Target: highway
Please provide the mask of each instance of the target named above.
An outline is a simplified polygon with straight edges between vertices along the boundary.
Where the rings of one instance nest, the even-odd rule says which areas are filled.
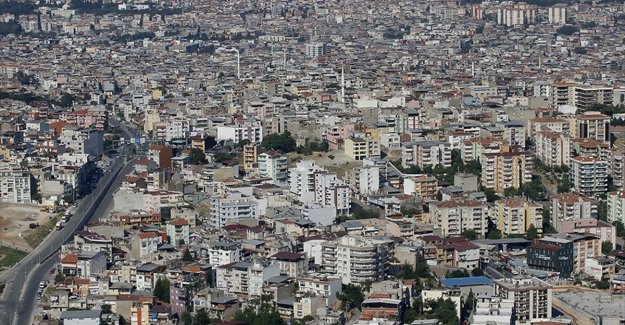
[[[36,295],[39,284],[59,260],[58,251],[63,244],[71,239],[74,233],[92,220],[98,220],[106,211],[104,207],[108,207],[112,202],[113,194],[119,186],[123,178],[133,167],[136,162],[135,158],[127,162],[125,154],[129,152],[131,146],[127,145],[119,156],[114,159],[109,169],[100,179],[95,189],[87,196],[81,200],[69,222],[60,230],[53,230],[34,250],[15,266],[0,276],[0,281],[6,284],[4,291],[0,298],[0,324],[7,325],[31,325],[33,314],[36,303]],[[126,129],[124,133],[131,133]]]

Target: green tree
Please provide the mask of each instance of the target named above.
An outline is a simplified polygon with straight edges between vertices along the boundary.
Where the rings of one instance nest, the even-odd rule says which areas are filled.
[[[262,148],[269,150],[269,149],[278,150],[287,153],[295,151],[296,147],[296,140],[292,137],[290,132],[286,131],[282,134],[275,133],[265,136],[262,142]]]
[[[475,305],[475,299],[472,290],[470,290],[469,295],[468,293],[466,300],[465,298],[464,304],[466,309],[471,311],[474,309]]]
[[[467,229],[461,233],[461,235],[469,240],[474,240],[478,239],[479,235],[476,231],[471,229]]]
[[[625,227],[622,222],[618,221],[614,221],[613,224],[616,228],[617,236],[621,237],[625,237]]]
[[[480,276],[484,276],[484,271],[479,268],[475,268],[471,271],[471,275],[475,277]]]
[[[159,300],[168,303],[170,302],[170,280],[164,277],[160,277],[156,282],[153,292],[154,297]]]
[[[529,228],[527,229],[526,236],[525,236],[527,240],[533,240],[538,237],[538,231],[533,224],[530,224]]]
[[[111,309],[111,305],[107,304],[103,304],[101,307],[102,314],[110,314],[112,313]]]
[[[193,321],[193,325],[204,325],[209,324],[211,323],[210,318],[208,314],[204,308],[202,308],[197,311]]]
[[[575,26],[571,25],[565,25],[557,29],[557,33],[560,34],[569,36],[579,32],[579,28]]]
[[[604,241],[601,246],[601,250],[603,254],[608,254],[612,251],[614,247],[612,242],[610,241]]]
[[[428,312],[425,313],[427,318],[434,318],[438,319],[441,324],[446,325],[457,325],[459,321],[458,316],[456,310],[456,306],[454,302],[449,298],[446,299],[440,298],[435,300],[429,299],[424,303],[428,308]]]
[[[499,199],[499,197],[495,192],[493,189],[484,188],[482,191],[485,195],[487,200],[487,202],[491,203],[494,202]]]
[[[186,248],[183,254],[182,260],[186,262],[192,262],[194,260],[192,255],[191,254],[188,248]]]
[[[364,299],[364,295],[361,287],[353,284],[349,284],[344,286],[342,292],[336,296],[341,301],[341,305],[344,310],[350,310],[353,308],[361,308],[361,304]]]
[[[189,155],[190,163],[193,165],[206,164],[207,162],[204,152],[201,149],[197,148],[191,148]]]
[[[403,315],[403,324],[410,324],[416,320],[419,315],[416,309],[412,308],[407,308]]]
[[[458,278],[471,277],[466,269],[459,270],[458,268],[458,270],[454,270],[452,271],[448,270],[446,273],[445,278]]]
[[[560,193],[567,193],[571,191],[572,185],[572,184],[568,176],[566,176],[562,178],[557,187],[557,192]]]
[[[284,325],[285,323],[276,310],[271,295],[262,295],[259,300],[251,302],[249,306],[242,310],[237,311],[234,317],[235,320],[242,321],[249,325],[263,325],[267,324]]]
[[[194,324],[192,315],[187,311],[186,311],[182,313],[181,318],[181,319],[184,324],[185,325],[192,325]]]
[[[603,290],[611,288],[610,287],[610,282],[607,280],[602,280],[595,283],[596,288],[599,289]]]
[[[403,279],[414,279],[415,277],[415,271],[411,264],[405,263],[401,266],[401,267],[397,275],[398,278]]]

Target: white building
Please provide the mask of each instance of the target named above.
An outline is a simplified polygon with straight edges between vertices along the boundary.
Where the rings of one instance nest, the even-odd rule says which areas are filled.
[[[316,173],[314,178],[315,190],[315,203],[321,204],[323,206],[330,206],[334,207],[339,215],[344,215],[349,214],[349,210],[351,202],[351,190],[336,174],[330,173]]]
[[[374,282],[382,280],[385,276],[392,243],[391,239],[377,239],[348,236],[344,236],[333,241],[329,241],[322,243],[322,262],[321,273],[341,278],[343,284],[358,283],[363,283],[369,281]]]
[[[32,199],[33,181],[34,181],[32,175],[28,170],[22,169],[16,166],[15,167],[3,165],[5,166],[0,166],[0,202],[21,203],[33,203]]]
[[[246,297],[260,297],[263,293],[263,283],[270,278],[280,275],[280,268],[277,262],[271,263],[268,259],[256,258],[249,261],[244,261],[226,265],[217,268],[216,275],[216,288],[222,290],[227,293],[235,294]]]
[[[513,316],[514,300],[508,299],[503,299],[500,297],[489,297],[487,298],[478,299],[470,323],[476,325],[508,325],[513,323]]]
[[[232,242],[217,241],[210,243],[209,247],[208,256],[208,261],[211,266],[216,267],[225,265],[241,261],[241,243]]]
[[[380,171],[379,167],[375,166],[365,166],[363,167],[356,168],[350,172],[349,177],[349,184],[352,190],[357,193],[361,195],[366,196],[373,194],[377,194],[380,189]]]
[[[625,192],[620,191],[618,192],[614,192],[608,193],[607,198],[607,209],[608,207],[607,219],[609,223],[613,223],[615,221],[619,221],[625,224]]]
[[[228,126],[217,126],[217,140],[231,140],[236,144],[243,140],[247,140],[251,143],[257,144],[262,142],[263,136],[263,127],[256,123],[245,123],[247,124]]]
[[[402,143],[402,165],[405,169],[411,166],[418,166],[419,168],[432,167],[432,168],[438,165],[442,165],[444,167],[451,167],[451,144],[443,142],[433,141],[417,141],[419,142]]]
[[[598,210],[597,201],[590,198],[575,194],[576,193],[562,193],[551,196],[551,220],[556,230],[561,231],[564,222],[588,218],[598,218]]]
[[[215,229],[222,229],[230,221],[234,221],[242,219],[255,218],[259,218],[259,208],[258,201],[252,197],[245,196],[238,192],[232,192],[227,195],[212,197],[210,201],[211,209],[209,220],[209,225]]]
[[[538,132],[536,136],[536,156],[542,163],[550,167],[561,166],[568,166],[570,162],[571,150],[571,140],[568,134],[560,132],[555,132],[544,130]]]
[[[302,160],[296,164],[296,168],[289,168],[289,191],[294,196],[297,201],[305,203],[310,203],[315,201],[315,173],[324,171],[322,167],[318,166],[314,161],[306,160]]]
[[[570,160],[570,177],[575,192],[587,196],[591,196],[601,194],[607,192],[608,169],[609,165],[607,161],[592,157],[572,157]]]
[[[505,299],[513,300],[515,308],[515,322],[518,324],[527,324],[531,323],[535,320],[544,319],[550,319],[552,316],[552,287],[547,283],[536,278],[525,278],[521,279],[515,278],[504,278],[494,280],[495,288],[495,294]]]
[[[467,230],[472,230],[481,236],[485,236],[488,226],[487,217],[488,219],[488,205],[482,202],[465,200],[467,201],[449,201],[439,202],[430,206],[431,220],[436,228],[440,229],[443,236],[460,235]]]
[[[278,152],[270,150],[270,151],[258,155],[257,160],[258,172],[259,176],[264,177],[268,177],[272,179],[275,183],[279,185],[286,184],[288,181],[288,168],[289,160],[287,156]]]
[[[93,156],[97,156],[103,153],[103,136],[102,132],[95,129],[86,129],[70,126],[63,127],[62,133],[59,139],[60,143],[69,149],[73,150],[73,152],[83,154],[88,154]]]
[[[314,42],[316,43],[310,43],[305,45],[305,48],[306,56],[310,58],[316,58],[316,57],[325,55],[325,44],[318,42]]]
[[[567,8],[561,5],[557,5],[549,7],[548,11],[548,15],[549,23],[556,25],[562,25],[566,24],[567,16]]]

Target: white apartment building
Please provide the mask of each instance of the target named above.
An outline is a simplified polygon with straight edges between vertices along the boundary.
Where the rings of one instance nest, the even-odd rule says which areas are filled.
[[[377,194],[380,189],[380,168],[376,166],[364,166],[357,168],[353,169],[349,174],[348,181],[349,179],[349,185],[353,192],[357,193],[363,196],[367,196],[373,194]]]
[[[537,11],[536,6],[533,6],[525,4],[516,4],[516,5],[500,9],[498,9],[497,14],[497,23],[500,25],[504,25],[509,27],[522,26],[527,23],[533,23],[536,19],[536,13]]]
[[[27,170],[11,166],[4,165],[0,167],[0,202],[21,203],[33,203],[32,198],[33,182],[34,180],[31,173]]]
[[[573,193],[560,193],[562,194],[557,194],[551,197],[551,220],[556,230],[561,231],[564,222],[590,218],[598,218],[598,209],[596,200]]]
[[[351,202],[351,190],[347,184],[335,174],[331,173],[316,173],[314,178],[315,190],[315,202],[324,206],[331,206],[337,209],[337,215],[348,215]]]
[[[472,315],[472,319],[469,324],[478,325],[508,325],[513,323],[513,315],[514,301],[510,299],[503,299],[500,297],[488,297],[486,298],[479,298],[475,306],[475,310]]]
[[[607,192],[608,162],[594,157],[572,157],[570,160],[570,179],[573,184],[573,190],[578,193],[587,196],[592,196]]]
[[[258,172],[259,176],[264,177],[268,177],[272,179],[277,185],[282,185],[288,183],[288,168],[289,160],[287,156],[276,151],[271,150],[269,151],[258,155],[257,160]]]
[[[577,138],[590,138],[610,145],[610,122],[611,118],[609,116],[601,114],[597,112],[584,112],[582,115],[576,116],[575,127],[575,134]]]
[[[209,225],[215,229],[222,229],[230,221],[234,221],[242,219],[255,218],[259,218],[259,206],[258,202],[255,198],[246,196],[238,192],[232,192],[227,195],[212,197],[210,201],[211,210],[209,218]]]
[[[551,167],[560,166],[568,166],[571,154],[571,140],[569,136],[560,132],[555,132],[543,130],[538,132],[536,136],[536,144],[535,149],[537,158],[544,164]]]
[[[321,56],[325,55],[326,49],[325,44],[320,42],[313,42],[315,43],[310,43],[305,45],[305,52],[307,57],[312,58],[318,58],[316,57]]]
[[[337,300],[336,295],[342,291],[342,284],[341,279],[332,277],[327,277],[320,274],[310,274],[304,277],[299,277],[296,279],[298,287],[297,295],[301,294],[305,295],[308,294],[314,296],[320,296],[325,298],[327,306],[332,306]]]
[[[289,190],[296,200],[303,203],[311,203],[315,201],[315,174],[325,170],[313,161],[307,160],[302,160],[296,164],[296,168],[290,168],[288,172],[289,181],[288,179]]]
[[[166,123],[165,134],[165,140],[170,141],[173,139],[183,139],[189,136],[190,129],[190,125],[188,120],[175,119]]]
[[[504,129],[503,138],[504,143],[510,145],[514,146],[518,146],[522,148],[525,148],[527,136],[527,131],[525,126],[522,122],[518,121],[510,121],[508,122],[502,123]]]
[[[443,142],[433,141],[417,141],[419,142],[402,143],[402,165],[405,169],[411,166],[417,166],[422,169],[428,166],[433,168],[438,165],[442,165],[444,167],[451,167],[451,144]]]
[[[548,15],[549,23],[555,25],[562,25],[566,24],[567,16],[567,9],[565,6],[561,5],[555,5],[548,8]]]
[[[391,250],[392,241],[387,239],[377,239],[349,236],[345,236],[332,241],[328,241],[321,244],[322,248],[322,261],[321,272],[331,276],[341,278],[343,284],[358,283],[363,283],[369,281],[375,282],[384,279]]]
[[[248,140],[250,143],[257,144],[261,143],[263,139],[263,128],[257,123],[247,123],[243,124],[239,124],[230,126],[217,126],[217,140],[231,140],[236,144],[243,140]]]
[[[59,138],[60,143],[69,149],[73,150],[73,152],[83,154],[88,154],[93,156],[97,156],[103,153],[103,136],[102,132],[95,129],[87,129],[71,126],[67,126],[63,128],[61,136]]]
[[[536,137],[539,132],[544,130],[553,132],[558,133],[566,134],[570,134],[571,122],[565,119],[553,118],[537,118],[528,120],[528,137]]]
[[[619,221],[625,224],[625,192],[621,191],[615,192],[608,193],[607,198],[607,208],[608,212],[607,215],[607,219],[609,223],[613,223],[615,221]]]
[[[515,308],[515,320],[517,324],[531,324],[534,320],[545,319],[550,319],[552,316],[552,287],[547,283],[536,278],[526,278],[520,279],[514,278],[503,278],[494,280],[495,290],[495,294],[505,299],[513,300]]]
[[[213,267],[217,267],[241,261],[241,243],[220,241],[216,241],[209,244],[208,256],[208,260],[209,264]]]
[[[247,299],[250,297],[260,297],[263,293],[263,283],[269,278],[280,275],[280,269],[278,263],[272,263],[268,260],[263,258],[256,258],[249,261],[245,261],[224,265],[217,268],[216,273],[216,288],[222,290],[227,293],[236,294]]]
[[[456,235],[460,235],[467,230],[472,230],[483,237],[486,234],[488,226],[487,217],[488,219],[488,205],[482,202],[467,200],[461,201],[447,201],[434,203],[430,205],[430,210],[431,220],[435,227],[441,230],[441,233],[444,237]]]

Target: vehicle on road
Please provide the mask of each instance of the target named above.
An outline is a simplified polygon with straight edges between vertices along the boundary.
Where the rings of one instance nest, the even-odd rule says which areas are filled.
[[[62,221],[58,221],[56,224],[55,228],[57,229],[55,230],[61,230],[63,228],[64,224]]]

